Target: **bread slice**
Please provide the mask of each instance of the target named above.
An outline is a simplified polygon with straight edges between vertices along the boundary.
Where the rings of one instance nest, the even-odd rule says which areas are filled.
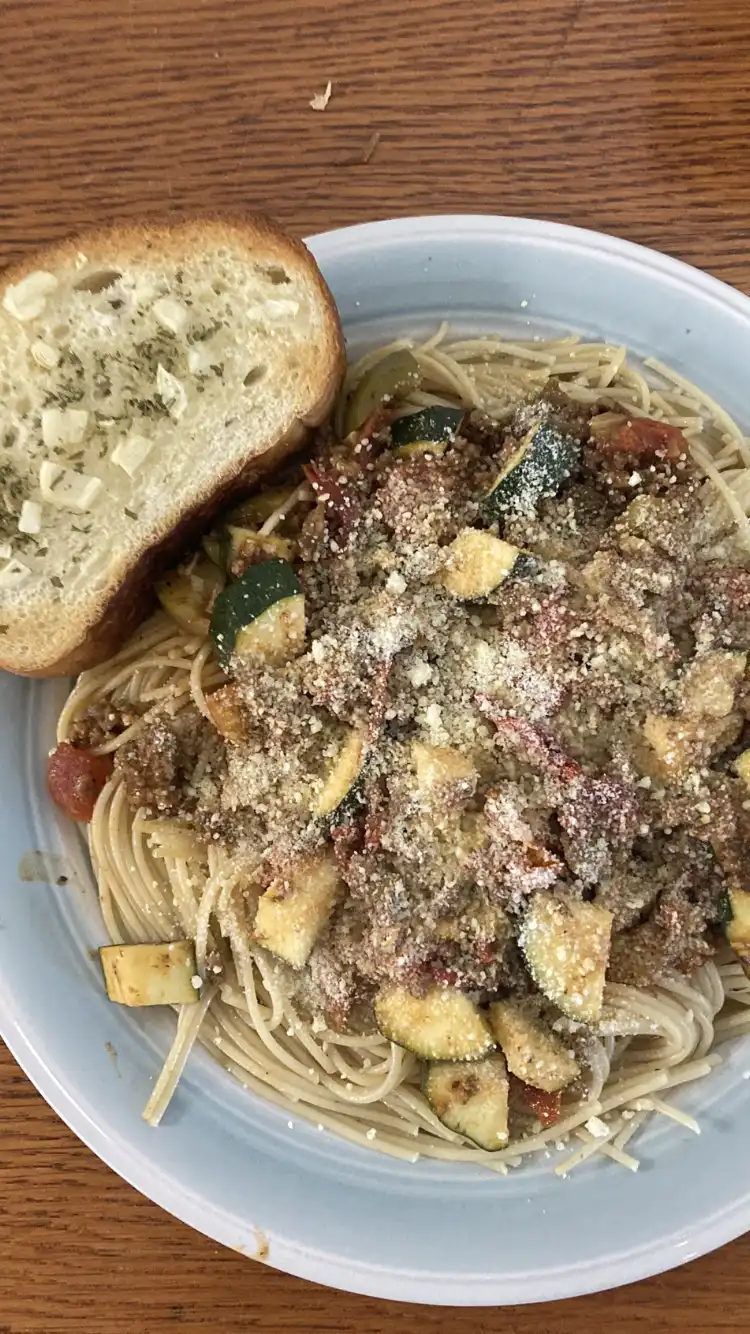
[[[0,668],[32,676],[71,674],[100,662],[120,646],[149,609],[153,576],[187,547],[218,509],[303,443],[308,429],[324,420],[332,408],[344,370],[343,342],[334,302],[308,250],[265,220],[254,218],[111,230],[83,235],[6,271],[0,289]]]

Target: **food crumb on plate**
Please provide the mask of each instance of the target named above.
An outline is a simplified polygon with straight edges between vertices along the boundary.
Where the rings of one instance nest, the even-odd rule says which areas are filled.
[[[261,1263],[267,1261],[269,1254],[269,1239],[262,1229],[254,1225],[253,1230],[257,1244],[256,1252],[250,1257]]]
[[[121,1076],[119,1069],[117,1048],[109,1041],[105,1041],[105,1048],[112,1061],[117,1077],[120,1078]]]

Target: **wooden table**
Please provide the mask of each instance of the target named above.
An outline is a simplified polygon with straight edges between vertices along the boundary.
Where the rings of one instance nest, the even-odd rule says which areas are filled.
[[[679,255],[750,292],[750,152],[748,148],[750,8],[734,0],[475,0],[463,8],[447,0],[157,0],[4,0],[0,8],[0,264],[75,228],[122,219],[231,208],[269,211],[299,235],[365,219],[440,211],[491,211],[552,218],[617,233]],[[337,1294],[287,1277],[223,1249],[170,1218],[115,1177],[55,1118],[5,1052],[0,1059],[0,1334],[146,1334],[250,1331],[391,1334],[397,1331],[512,1331],[517,1334],[608,1329],[623,1331],[744,1331],[750,1288],[750,1237],[680,1271],[613,1294],[542,1307],[462,1313],[411,1307]],[[308,105],[330,79],[333,93],[324,113]]]

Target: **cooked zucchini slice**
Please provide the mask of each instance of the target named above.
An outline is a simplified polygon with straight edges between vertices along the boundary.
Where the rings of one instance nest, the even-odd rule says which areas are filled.
[[[564,484],[578,469],[581,459],[581,443],[574,437],[564,433],[551,422],[547,421],[534,425],[508,460],[484,500],[485,509],[493,518],[502,519],[508,514],[533,515],[540,500],[555,496]]]
[[[314,806],[313,814],[320,817],[332,815],[351,794],[359,779],[365,762],[367,743],[367,733],[365,728],[355,728],[350,731],[336,759]]]
[[[522,924],[519,941],[532,976],[541,992],[567,1016],[586,1022],[597,1020],[601,1012],[606,969],[608,961],[612,928],[612,913],[599,905],[571,899],[559,899],[546,892],[536,894]]]
[[[212,563],[222,570],[226,569],[226,543],[221,530],[212,530],[201,538],[202,548]]]
[[[239,658],[252,659],[273,665],[280,665],[299,655],[305,644],[305,610],[304,597],[301,593],[285,599],[280,599],[238,632],[235,641],[234,652]]]
[[[201,557],[192,560],[167,573],[155,583],[155,592],[160,603],[182,629],[191,635],[204,635],[208,632],[212,607],[225,582],[223,573],[211,559]]]
[[[216,730],[229,742],[236,743],[244,740],[247,734],[246,722],[241,704],[241,699],[236,686],[230,683],[214,691],[206,697],[206,705]]]
[[[643,738],[648,743],[639,754],[639,765],[651,776],[668,780],[682,777],[692,764],[710,752],[717,754],[736,741],[742,730],[743,719],[740,713],[731,712],[723,716],[685,712],[672,716],[647,714],[642,729]]]
[[[423,997],[414,996],[401,986],[393,985],[382,989],[375,999],[375,1012],[378,1029],[385,1037],[426,1060],[439,1061],[461,1061],[478,1059],[494,1047],[493,1038],[485,1019],[474,1004],[462,993],[447,988],[431,987]]]
[[[99,952],[108,998],[115,1003],[136,1007],[145,1006],[194,1004],[199,998],[199,990],[193,986],[193,979],[196,975],[195,947],[190,939],[171,942],[142,944],[113,945],[100,948]]]
[[[525,1083],[548,1092],[555,1092],[567,1086],[579,1073],[580,1067],[561,1040],[543,1021],[528,1010],[521,1002],[502,1001],[491,1004],[489,1011],[490,1026],[505,1056],[509,1071]]]
[[[644,767],[651,773],[664,778],[679,777],[689,767],[694,755],[694,742],[695,722],[683,715],[669,716],[648,713],[645,718],[642,729],[643,737],[650,749],[644,752]]]
[[[745,673],[748,653],[737,651],[713,651],[698,658],[688,667],[682,682],[682,708],[689,713],[718,718],[726,717],[734,708],[737,685]]]
[[[732,764],[732,768],[736,774],[746,786],[750,787],[750,749],[746,749],[738,755]]]
[[[288,661],[302,651],[305,639],[305,603],[301,587],[292,567],[285,560],[273,559],[252,565],[217,597],[212,613],[210,629],[219,663],[226,668],[234,656],[277,665]]]
[[[453,408],[436,405],[399,418],[391,424],[391,432],[392,446],[396,457],[407,457],[422,453],[443,454],[449,444],[454,440],[465,415],[465,409]]]
[[[440,576],[441,585],[455,597],[467,600],[476,600],[487,596],[512,573],[521,553],[519,548],[481,530],[465,528],[446,549],[446,561]]]
[[[298,857],[280,880],[271,885],[259,899],[254,928],[256,941],[297,970],[304,966],[341,893],[343,885],[332,851],[327,848],[319,852]]]
[[[296,489],[294,485],[264,489],[250,496],[232,509],[228,515],[229,523],[234,525],[253,528],[262,526],[279,507],[285,503]]]
[[[736,954],[746,973],[750,976],[750,893],[742,890],[729,889],[724,897],[724,908],[723,917],[725,934],[727,941]]]
[[[473,760],[459,751],[450,747],[442,747],[413,742],[411,752],[416,771],[418,788],[425,797],[429,797],[435,790],[459,784],[470,786],[477,777],[477,773]]]
[[[503,1147],[508,1142],[508,1081],[505,1062],[499,1053],[469,1065],[459,1062],[432,1063],[427,1067],[423,1080],[423,1091],[436,1115],[448,1128],[467,1137],[483,1149],[493,1151]]]
[[[261,535],[257,530],[231,524],[226,527],[226,562],[229,573],[239,577],[260,553],[264,559],[278,558],[286,561],[293,559],[295,552],[295,545],[290,539],[281,537],[276,534]]]
[[[345,413],[345,435],[357,429],[385,402],[396,399],[409,389],[416,387],[420,380],[420,372],[418,364],[412,353],[404,349],[390,353],[379,361],[365,373],[351,394]]]

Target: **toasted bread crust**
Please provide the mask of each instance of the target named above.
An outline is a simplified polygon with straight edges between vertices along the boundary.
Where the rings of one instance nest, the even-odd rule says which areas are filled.
[[[331,317],[340,333],[338,313],[335,304],[310,252],[302,241],[287,234],[271,219],[263,215],[207,215],[173,223],[159,222],[115,226],[77,233],[48,247],[41,248],[1,270],[3,283],[13,285],[29,274],[40,269],[51,270],[77,261],[82,254],[90,261],[106,260],[112,262],[119,249],[129,261],[140,262],[151,260],[155,249],[162,254],[183,256],[192,249],[200,250],[207,240],[244,246],[250,251],[257,244],[263,245],[273,257],[285,262],[292,253],[317,279],[321,294],[328,304]]]
[[[248,457],[242,466],[217,477],[216,486],[162,536],[114,574],[109,585],[85,612],[83,628],[76,631],[76,642],[58,643],[62,636],[45,634],[43,626],[35,662],[27,652],[22,662],[11,654],[3,657],[3,643],[0,637],[0,668],[28,677],[69,676],[101,663],[120,648],[152,608],[154,578],[189,549],[217,513],[304,444],[310,429],[324,422],[332,411],[345,369],[345,355],[339,317],[334,301],[307,248],[300,242],[287,236],[267,218],[205,218],[167,225],[119,227],[82,234],[26,258],[3,272],[3,281],[14,284],[36,269],[54,269],[76,261],[83,252],[90,262],[116,262],[119,253],[126,264],[150,259],[153,253],[183,255],[224,241],[251,254],[258,248],[265,258],[304,267],[316,286],[326,313],[326,336],[318,350],[321,364],[320,393],[282,438],[269,440],[264,448]]]

